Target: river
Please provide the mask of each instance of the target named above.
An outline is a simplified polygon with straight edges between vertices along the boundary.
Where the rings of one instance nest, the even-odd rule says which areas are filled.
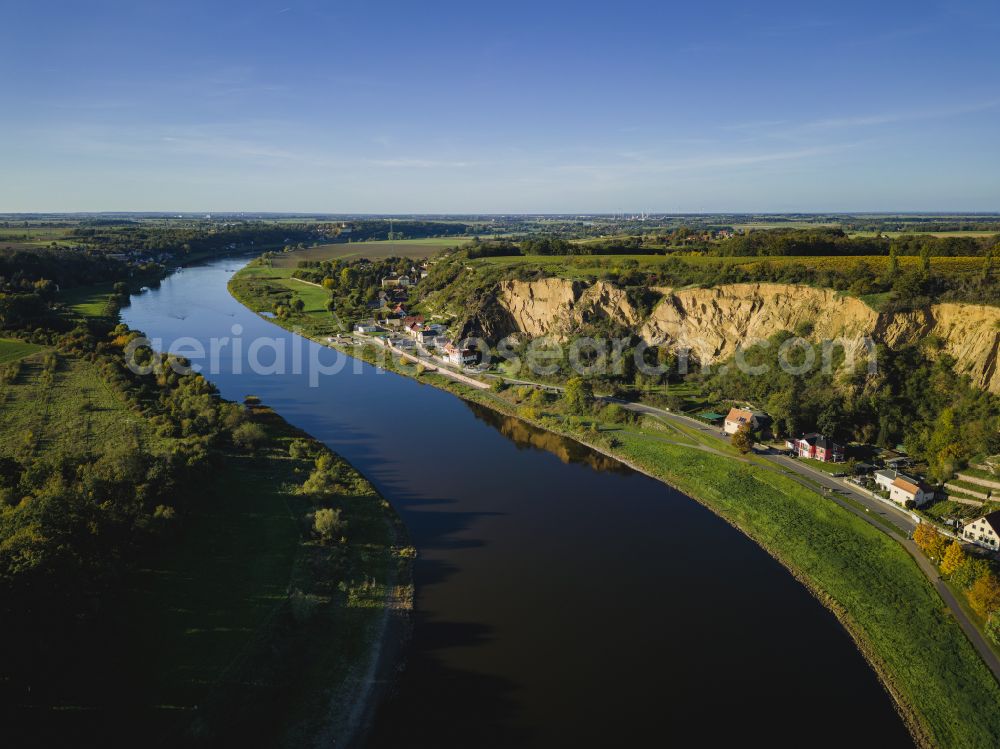
[[[373,747],[594,746],[648,744],[713,746],[740,740],[776,747],[864,745],[913,746],[888,696],[839,623],[788,572],[742,534],[684,495],[579,445],[476,406],[419,382],[354,362],[310,388],[307,374],[254,374],[243,359],[242,374],[227,364],[209,377],[230,400],[253,394],[352,462],[399,511],[417,549],[414,630],[406,665],[392,694],[378,710],[369,743]],[[293,335],[245,309],[227,294],[226,283],[243,260],[224,259],[178,271],[156,289],[134,296],[123,320],[167,346],[185,335],[205,344],[242,326],[243,341],[272,336],[293,352]],[[307,356],[317,345],[298,340]],[[332,361],[336,353],[323,348],[323,361]]]

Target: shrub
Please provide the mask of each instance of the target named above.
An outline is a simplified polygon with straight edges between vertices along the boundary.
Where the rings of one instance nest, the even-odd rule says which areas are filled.
[[[267,440],[267,434],[263,427],[259,424],[251,422],[244,422],[234,429],[232,435],[234,444],[241,449],[254,452],[262,446]]]
[[[341,518],[341,513],[340,509],[323,508],[316,511],[313,526],[314,530],[324,542],[330,542],[342,528],[344,524]]]

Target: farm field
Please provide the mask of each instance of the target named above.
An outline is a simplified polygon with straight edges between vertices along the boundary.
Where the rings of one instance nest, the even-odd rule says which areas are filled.
[[[34,249],[46,247],[53,243],[60,245],[70,245],[75,243],[68,242],[68,238],[74,230],[72,226],[62,227],[22,227],[10,226],[8,227],[0,227],[0,249]]]
[[[469,237],[442,237],[401,240],[327,244],[280,254],[274,258],[274,266],[294,268],[299,261],[320,261],[347,258],[365,258],[374,259],[394,256],[421,259],[429,257],[444,249],[461,246],[469,241]]]
[[[14,339],[10,339],[0,338],[0,365],[15,361],[39,352],[43,350],[41,346]]]

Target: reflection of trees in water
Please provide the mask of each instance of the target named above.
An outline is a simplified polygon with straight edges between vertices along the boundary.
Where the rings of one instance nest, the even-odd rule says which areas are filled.
[[[614,459],[593,450],[575,441],[536,427],[515,417],[503,414],[476,403],[464,401],[476,418],[490,425],[521,448],[528,447],[546,451],[556,455],[563,463],[584,463],[595,470],[626,474],[631,473],[631,469]]]

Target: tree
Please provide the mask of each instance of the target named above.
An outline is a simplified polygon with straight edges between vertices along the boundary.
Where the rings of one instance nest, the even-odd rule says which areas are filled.
[[[984,559],[967,555],[962,565],[952,573],[951,582],[955,585],[965,590],[969,590],[979,577],[990,569],[989,562]]]
[[[749,423],[744,423],[733,435],[731,439],[732,445],[742,454],[747,454],[751,452],[755,441],[753,432]]]
[[[936,562],[942,560],[946,551],[946,538],[931,523],[921,522],[914,531],[913,539],[916,544],[928,557]]]
[[[996,644],[1000,644],[1000,613],[994,612],[988,619],[985,626],[985,631],[988,637]]]
[[[951,543],[947,548],[940,566],[942,573],[948,576],[952,575],[963,566],[966,560],[966,554],[957,540]]]
[[[981,616],[986,617],[1000,610],[1000,580],[990,571],[986,571],[976,580],[968,594],[969,603],[975,612]]]
[[[340,509],[323,508],[316,511],[313,526],[316,533],[320,536],[323,541],[330,541],[334,536],[338,532],[342,529],[343,525]]]
[[[582,413],[588,411],[594,399],[593,389],[590,382],[580,377],[572,377],[566,383],[564,394],[564,399],[570,411],[577,413]]]
[[[267,434],[263,427],[259,424],[252,422],[244,422],[234,429],[232,433],[233,442],[238,447],[247,451],[254,452],[267,441]]]
[[[301,313],[304,309],[304,303],[301,298],[297,298],[292,301],[290,306],[294,312]]]

